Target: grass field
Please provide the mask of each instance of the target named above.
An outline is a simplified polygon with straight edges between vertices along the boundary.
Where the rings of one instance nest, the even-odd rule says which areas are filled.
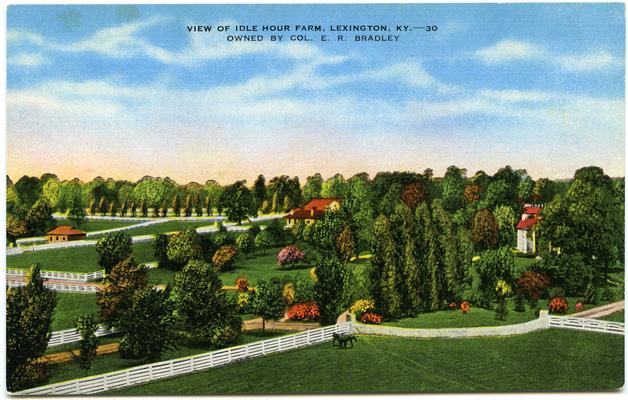
[[[126,232],[131,236],[138,236],[161,233],[166,233],[178,231],[182,230],[188,227],[197,228],[207,226],[211,226],[215,223],[205,220],[207,221],[169,221],[147,226],[133,229]],[[99,235],[93,237],[99,237]]]
[[[27,252],[19,255],[15,255],[6,257],[7,267],[25,269],[38,262],[44,270],[52,270],[68,272],[80,272],[82,273],[95,271],[103,269],[98,264],[98,254],[95,246],[86,246],[82,247],[46,250],[34,252]],[[148,262],[154,260],[153,241],[133,243],[133,254],[138,262]]]
[[[622,322],[622,324],[625,320],[625,312],[622,310],[606,316],[598,318],[599,319],[609,321],[618,322]]]
[[[129,221],[121,221],[99,220],[88,220],[80,225],[79,229],[88,232],[92,232],[97,231],[117,228],[129,226],[134,225],[141,222]],[[68,220],[61,219],[56,221],[57,225],[62,225],[77,226]]]
[[[119,352],[100,356],[95,359],[89,372],[89,375],[95,375],[103,373],[131,367],[143,364],[142,360],[123,359],[119,356]],[[77,364],[72,362],[47,366],[47,371],[49,379],[49,383],[59,382],[71,379],[80,378],[85,376],[85,371],[78,368]],[[178,349],[165,352],[162,357],[162,361],[197,354],[201,354],[212,350],[212,348],[205,347],[180,345]],[[275,331],[256,331],[244,333],[236,345],[249,343],[283,335],[287,332]]]
[[[420,392],[491,392],[522,391],[589,391],[617,389],[624,384],[624,353],[623,336],[556,330],[548,330],[520,336],[476,339],[406,339],[374,336],[360,336],[353,349],[342,350],[327,343],[300,350],[258,358],[236,364],[138,386],[121,389],[107,394],[124,395],[184,395],[284,393],[297,394],[301,393]]]
[[[96,303],[96,294],[71,293],[57,292],[57,296],[58,300],[55,308],[52,326],[53,331],[69,329],[74,327],[76,322],[80,316],[98,312],[98,307]]]

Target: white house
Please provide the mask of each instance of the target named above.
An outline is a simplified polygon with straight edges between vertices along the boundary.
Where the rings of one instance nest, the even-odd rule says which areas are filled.
[[[517,249],[524,253],[536,253],[536,231],[535,227],[539,219],[539,215],[541,211],[541,206],[526,204],[524,207],[521,219],[516,226],[517,232]]]

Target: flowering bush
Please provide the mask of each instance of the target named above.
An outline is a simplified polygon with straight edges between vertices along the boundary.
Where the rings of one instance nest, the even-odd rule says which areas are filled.
[[[291,304],[294,303],[295,299],[295,291],[294,284],[291,282],[286,282],[282,290],[282,295],[287,304]]]
[[[549,300],[548,307],[550,312],[557,313],[561,313],[561,314],[566,312],[568,308],[568,301],[563,297],[554,297]]]
[[[499,298],[504,298],[506,297],[513,292],[510,286],[503,280],[499,280],[497,283],[495,290]]]
[[[373,300],[367,299],[360,299],[355,302],[351,307],[349,311],[353,313],[362,313],[374,310],[375,308],[375,304]]]
[[[382,315],[371,312],[365,312],[360,315],[359,320],[360,322],[374,324],[381,324],[382,320]]]
[[[238,290],[238,291],[243,292],[249,291],[248,290],[248,279],[245,277],[240,277],[236,279],[235,283]]]
[[[277,255],[277,262],[282,266],[289,264],[293,267],[295,267],[297,263],[301,262],[305,257],[305,252],[295,245],[288,245],[280,250]]]
[[[470,311],[470,305],[469,301],[464,300],[460,305],[460,309],[462,313],[466,313]]]
[[[544,292],[546,292],[550,284],[550,280],[547,275],[538,272],[530,271],[525,271],[519,278],[516,283],[518,288],[518,292],[524,295],[528,300],[537,301]]]
[[[230,245],[224,245],[217,250],[212,257],[212,262],[216,270],[219,271],[225,270],[231,268],[235,262],[235,260],[237,253],[237,247]]]
[[[583,311],[584,309],[584,305],[582,301],[580,301],[576,303],[575,307],[575,311],[578,312]]]
[[[457,306],[456,302],[451,302],[448,304],[448,308],[451,310],[455,310],[457,307]]]
[[[241,313],[246,311],[249,304],[250,296],[250,294],[246,291],[240,291],[238,294],[236,303],[237,311]]]
[[[319,308],[316,302],[311,301],[309,302],[296,304],[291,306],[287,312],[288,319],[292,320],[311,321],[318,321],[320,314]]]

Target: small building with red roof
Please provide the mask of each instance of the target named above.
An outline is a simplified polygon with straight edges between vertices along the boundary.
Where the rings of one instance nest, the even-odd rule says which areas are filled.
[[[536,225],[540,218],[541,209],[542,207],[538,205],[525,204],[523,209],[521,219],[516,225],[517,233],[517,249],[524,253],[536,253]]]
[[[315,221],[323,218],[326,211],[334,211],[339,209],[343,198],[312,198],[309,202],[302,206],[291,210],[290,213],[285,216],[287,226],[291,227],[299,221],[303,221],[307,225],[313,224]]]
[[[59,226],[46,234],[46,240],[51,243],[58,242],[64,242],[78,240],[83,240],[86,236],[86,232],[76,229],[71,226],[67,226]]]

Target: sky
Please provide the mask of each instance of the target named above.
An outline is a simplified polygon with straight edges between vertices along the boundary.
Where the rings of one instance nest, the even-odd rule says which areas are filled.
[[[259,173],[269,177],[284,174],[304,178],[319,171],[326,178],[338,172],[348,177],[360,172],[433,170],[440,177],[450,165],[493,173],[504,164],[526,169],[532,177],[569,178],[581,166],[598,165],[610,176],[624,176],[625,120],[624,78],[625,70],[624,4],[572,4],[273,5],[105,6],[9,6],[7,21],[7,172],[14,181],[21,176],[53,172],[63,179],[79,178],[86,181],[98,176],[135,180],[145,175],[168,176],[181,183],[214,179],[224,184],[245,178],[250,184]],[[331,32],[331,25],[387,25],[388,32]],[[354,41],[354,35],[391,35],[393,42]],[[264,35],[263,42],[232,42],[228,35]],[[395,32],[397,24],[412,27],[437,26],[437,31]],[[290,25],[290,32],[261,32],[263,25]],[[320,25],[325,32],[295,32],[295,25]],[[212,26],[212,32],[187,32],[190,25]],[[234,32],[240,25],[258,26],[258,32]],[[311,41],[290,41],[292,34],[305,34]],[[284,35],[282,42],[270,42],[271,33]],[[218,27],[229,26],[229,31],[218,32]]]

